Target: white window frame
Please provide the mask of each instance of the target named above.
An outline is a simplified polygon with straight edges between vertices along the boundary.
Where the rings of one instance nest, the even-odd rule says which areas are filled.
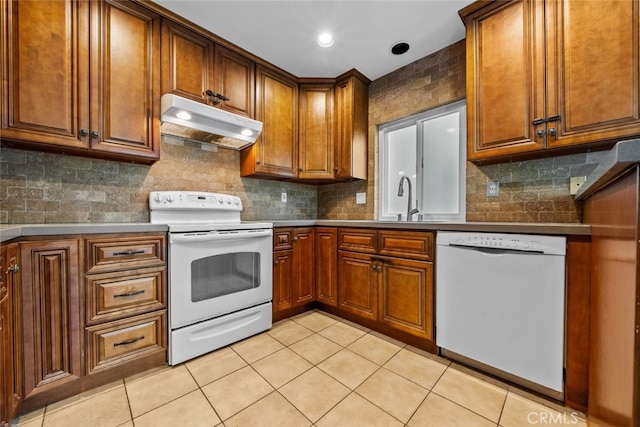
[[[419,216],[426,222],[465,222],[466,218],[466,101],[463,100],[404,118],[379,126],[379,158],[378,221],[397,221],[397,212],[385,212],[390,197],[397,193],[397,185],[393,188],[388,188],[388,174],[387,149],[388,141],[387,136],[388,132],[415,125],[416,129],[416,182],[412,182],[414,199],[418,200],[417,206],[419,213],[413,216],[413,221],[418,221]],[[453,113],[459,113],[459,145],[457,166],[459,175],[458,189],[458,212],[452,213],[441,213],[425,212],[422,198],[425,173],[423,166],[423,122]],[[402,213],[402,221],[406,221],[406,208]]]

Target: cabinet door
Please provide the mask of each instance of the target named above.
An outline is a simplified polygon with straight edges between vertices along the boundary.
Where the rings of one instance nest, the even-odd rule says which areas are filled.
[[[0,11],[3,30],[2,35],[2,100],[0,137],[4,140],[25,141],[32,145],[45,144],[67,147],[88,148],[89,138],[80,136],[80,128],[89,128],[88,108],[89,104],[88,78],[89,70],[86,58],[88,36],[86,30],[88,23],[88,4],[75,1],[54,0],[42,2],[10,0],[2,2]]]
[[[0,383],[7,386],[6,391],[8,393],[6,403],[6,410],[9,415],[9,419],[13,418],[19,413],[24,395],[22,384],[23,363],[22,358],[22,314],[20,310],[22,303],[20,288],[20,246],[17,242],[6,246],[4,253],[4,262],[0,268],[0,273],[3,277],[8,293],[7,303],[9,311],[5,318],[4,323],[7,328],[6,344],[9,351],[5,354],[10,360],[6,360],[7,364],[3,365],[7,376]]]
[[[253,118],[255,107],[255,63],[247,58],[219,45],[215,45],[214,90],[229,99],[220,103],[220,108],[233,113]]]
[[[293,253],[292,249],[283,251],[274,252],[273,257],[273,311],[274,313],[291,308],[293,306],[292,297],[292,288],[293,266],[292,259]]]
[[[374,320],[378,320],[378,272],[375,270],[376,266],[373,262],[370,255],[341,251],[338,252],[338,269],[339,273],[338,286],[339,308],[345,311],[367,319]]]
[[[82,373],[81,363],[82,351],[80,338],[82,329],[79,279],[80,253],[78,240],[70,240],[26,242],[21,244],[21,267],[24,353],[24,378],[25,396],[47,390],[78,378]]]
[[[334,179],[334,147],[333,112],[334,84],[329,84],[304,84],[300,85],[299,138],[299,179]]]
[[[259,67],[257,71],[256,119],[263,122],[263,131],[254,145],[243,150],[241,154],[241,176],[248,176],[252,175],[279,178],[297,178],[298,161],[297,140],[298,135],[297,128],[298,93],[296,82],[280,74]]]
[[[122,3],[108,0],[99,2],[95,1],[90,2],[92,23],[91,30],[91,124],[90,133],[92,150],[109,153],[115,156],[133,156],[154,160],[159,158],[160,136],[159,124],[160,106],[160,17],[132,2]]]
[[[548,86],[547,91],[548,117],[559,116],[559,121],[548,124],[548,147],[556,147],[605,140],[614,140],[640,134],[640,75],[639,56],[640,24],[639,3],[635,1],[591,2],[562,0],[546,3],[550,29],[547,42],[548,50]]]
[[[384,258],[377,263],[382,267],[380,281],[380,322],[407,333],[431,340],[433,340],[433,270],[432,263],[428,262],[389,258]]]
[[[316,228],[316,300],[321,303],[335,307],[338,307],[337,262],[337,228]]]
[[[293,269],[292,292],[292,302],[294,306],[309,303],[315,301],[315,265],[316,261],[315,252],[315,233],[313,228],[302,228],[293,230],[292,245],[293,243]]]
[[[336,142],[334,174],[336,179],[367,179],[367,170],[368,160],[367,156],[368,136],[368,80],[363,76],[351,72],[338,78],[335,89],[336,125]]]
[[[506,2],[496,2],[465,17],[467,56],[467,133],[468,145],[467,156],[469,160],[480,160],[485,158],[539,150],[544,148],[544,125],[534,126],[532,120],[545,118],[544,103],[545,65],[544,42],[544,2],[518,0]],[[542,136],[536,136],[536,130],[542,130]]]
[[[164,20],[162,26],[162,94],[171,93],[200,102],[205,102],[205,93],[208,89],[213,90],[213,73],[214,43],[210,40],[191,31],[180,25],[168,20]]]
[[[13,364],[12,355],[13,340],[11,316],[12,305],[10,299],[10,293],[6,282],[5,273],[6,266],[5,261],[5,254],[6,250],[3,246],[0,250],[0,426],[9,425],[11,421],[9,411],[12,393],[12,385]]]

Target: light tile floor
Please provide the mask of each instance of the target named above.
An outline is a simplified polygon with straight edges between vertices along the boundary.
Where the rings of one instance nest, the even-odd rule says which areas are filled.
[[[317,311],[313,311],[277,323],[268,331],[177,366],[157,368],[73,397],[19,417],[15,425],[27,427],[88,426],[96,427],[139,426],[270,426],[408,426],[515,427],[531,425],[558,426],[586,426],[584,416],[471,371],[446,360],[410,347],[353,324]]]

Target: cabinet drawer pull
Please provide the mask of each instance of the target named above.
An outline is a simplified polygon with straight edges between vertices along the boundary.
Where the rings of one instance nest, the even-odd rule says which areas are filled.
[[[542,118],[537,118],[532,121],[532,124],[535,126],[543,124],[547,121],[546,120]]]
[[[137,295],[145,293],[145,290],[139,290],[135,291],[131,291],[126,293],[119,294],[115,294],[114,297],[115,298],[124,297],[128,297]]]
[[[131,250],[127,251],[113,252],[113,255],[116,256],[121,256],[134,255],[143,254],[146,252],[143,250]]]
[[[561,120],[561,117],[558,115],[550,117],[547,120],[547,122],[556,122]]]
[[[141,337],[134,338],[126,341],[118,342],[114,343],[113,345],[114,347],[118,346],[127,345],[134,343],[141,340],[145,338],[145,336],[139,336]]]

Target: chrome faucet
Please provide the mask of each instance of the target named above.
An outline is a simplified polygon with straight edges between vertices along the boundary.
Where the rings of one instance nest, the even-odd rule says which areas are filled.
[[[401,197],[403,196],[404,192],[403,184],[405,180],[408,182],[408,194],[407,215],[407,221],[412,221],[412,216],[420,211],[416,208],[411,209],[412,197],[412,186],[410,178],[405,175],[403,175],[400,180],[398,190],[398,196]]]

